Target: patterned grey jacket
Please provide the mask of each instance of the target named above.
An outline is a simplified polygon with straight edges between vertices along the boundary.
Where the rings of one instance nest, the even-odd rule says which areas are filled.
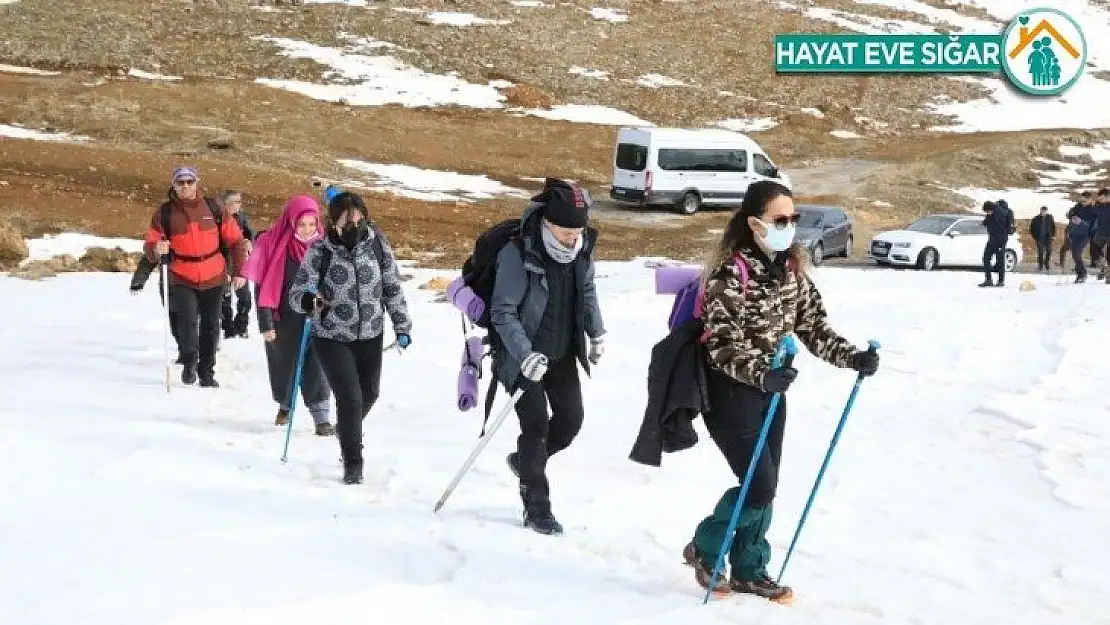
[[[411,329],[411,320],[408,312],[396,259],[383,233],[373,226],[366,236],[350,250],[333,240],[330,234],[312,244],[307,251],[289,290],[288,301],[291,308],[299,313],[307,313],[303,304],[305,293],[316,293],[319,284],[319,296],[331,304],[313,323],[312,332],[317,337],[347,342],[374,338],[384,333],[384,315],[388,312],[396,334],[408,333]],[[321,282],[320,273],[324,259],[329,252],[331,259],[326,274]]]

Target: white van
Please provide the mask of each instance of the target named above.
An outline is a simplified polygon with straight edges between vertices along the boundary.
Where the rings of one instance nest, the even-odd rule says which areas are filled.
[[[620,203],[638,206],[661,205],[676,206],[683,214],[694,214],[703,205],[734,205],[740,202],[749,184],[761,180],[774,180],[791,189],[792,184],[788,176],[780,171],[757,143],[745,134],[721,129],[643,128],[624,127],[618,131],[614,157],[614,175],[609,197]]]

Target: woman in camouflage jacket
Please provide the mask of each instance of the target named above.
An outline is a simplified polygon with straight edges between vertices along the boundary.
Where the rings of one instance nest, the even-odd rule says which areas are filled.
[[[746,592],[778,602],[790,602],[792,589],[776,584],[766,571],[771,549],[766,539],[778,477],[786,412],[785,392],[798,372],[792,368],[771,369],[772,357],[782,337],[793,332],[811,353],[836,367],[850,368],[870,376],[878,369],[878,355],[858,349],[831,329],[819,290],[806,273],[806,251],[792,243],[797,218],[790,190],[776,182],[762,181],[750,185],[739,210],[732,217],[703,274],[705,341],[710,409],[703,417],[708,431],[739,481],[745,477],[772,394],[784,392],[749,488],[729,554],[730,578],[720,577],[713,592]],[[683,551],[686,562],[694,568],[696,581],[707,589],[740,489],[740,485],[726,490],[712,513],[699,524],[692,540]],[[746,265],[748,282],[741,285],[740,261]]]

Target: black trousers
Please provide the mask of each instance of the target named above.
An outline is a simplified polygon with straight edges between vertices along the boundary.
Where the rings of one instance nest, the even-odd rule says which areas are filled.
[[[1077,277],[1087,277],[1087,272],[1082,255],[1084,249],[1088,244],[1088,240],[1078,240],[1080,241],[1071,242],[1070,246],[1073,260],[1075,264],[1075,269]]]
[[[741,484],[748,470],[772,395],[737,381],[713,368],[707,370],[708,395],[712,409],[703,416],[706,427],[711,438],[725,457],[733,473]],[[745,499],[745,507],[757,508],[770,505],[776,494],[782,450],[786,415],[786,397],[781,395],[775,415]]]
[[[1095,235],[1090,240],[1090,257],[1092,266],[1098,267],[1103,259],[1107,242],[1106,238],[1101,237],[1101,235]]]
[[[1038,269],[1042,270],[1050,268],[1050,262],[1052,247],[1052,240],[1039,240],[1036,242],[1037,248],[1037,257]]]
[[[214,375],[215,355],[219,339],[220,321],[220,309],[225,286],[220,286],[199,290],[175,283],[170,290],[170,306],[176,318],[175,323],[177,329],[176,336],[182,361],[187,366],[196,366],[198,376],[207,377]]]
[[[383,335],[371,339],[346,342],[314,337],[312,342],[321,366],[334,395],[336,407],[336,428],[344,464],[350,467],[361,467],[363,463],[362,449],[363,421],[379,397],[381,372]]]
[[[546,473],[547,459],[570,446],[581,429],[584,417],[584,409],[576,359],[572,354],[551,363],[544,377],[538,382],[522,381],[526,389],[515,406],[521,429],[517,444],[520,479],[520,493],[526,509],[533,513],[550,512],[550,488]],[[548,403],[551,411],[549,416]]]
[[[304,329],[304,316],[287,313],[274,322],[275,340],[264,342],[272,397],[282,408],[290,409],[289,398]],[[330,398],[331,392],[318,358],[313,342],[306,343],[300,379],[299,390],[306,406],[327,402]]]
[[[992,279],[992,272],[997,272],[998,276],[998,283],[1003,283],[1005,279],[1005,242],[997,242],[989,241],[984,249],[982,260],[985,276],[988,281]],[[992,258],[993,260],[993,269],[992,266]]]
[[[245,332],[249,323],[249,314],[252,304],[252,295],[249,285],[245,285],[234,291],[234,296],[236,300],[234,310],[232,304],[232,291],[229,287],[225,291],[221,308],[222,326],[224,331]]]

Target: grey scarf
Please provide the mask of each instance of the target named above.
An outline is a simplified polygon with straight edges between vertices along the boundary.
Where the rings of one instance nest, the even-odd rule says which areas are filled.
[[[567,247],[557,239],[552,231],[545,224],[541,227],[542,239],[546,252],[552,259],[561,264],[567,264],[573,261],[581,250],[583,245],[584,232],[577,240],[575,246],[571,247]]]

